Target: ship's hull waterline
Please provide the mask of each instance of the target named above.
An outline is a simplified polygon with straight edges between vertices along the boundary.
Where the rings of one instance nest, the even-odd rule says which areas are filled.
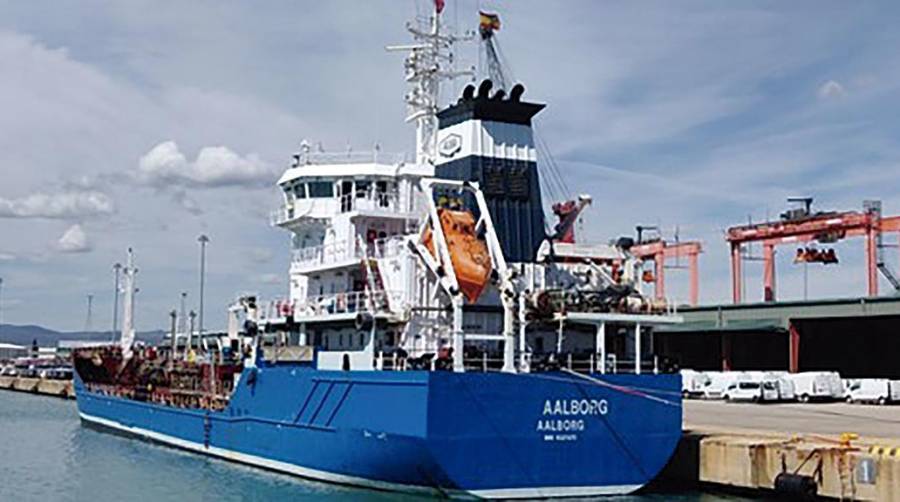
[[[592,375],[588,377],[556,372],[521,374],[427,372],[325,371],[299,366],[272,366],[244,370],[255,373],[255,378],[242,378],[225,410],[217,412],[160,405],[91,392],[76,376],[79,415],[85,423],[196,452],[320,481],[376,489],[458,497],[499,498],[582,497],[631,493],[647,483],[663,468],[673,452],[681,434],[680,376],[676,375]]]

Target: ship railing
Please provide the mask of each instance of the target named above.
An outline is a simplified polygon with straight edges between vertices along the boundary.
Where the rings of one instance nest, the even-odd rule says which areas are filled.
[[[384,258],[398,255],[403,251],[405,238],[401,236],[393,236],[375,240],[371,242],[361,243],[356,240],[347,240],[315,246],[302,248],[294,250],[292,254],[292,265],[306,267],[335,263],[348,260],[361,259],[365,257],[376,258]]]
[[[603,368],[603,362],[599,354],[570,354],[562,354],[550,367],[545,364],[531,364],[531,371],[567,370],[584,374],[596,374],[600,373],[615,374],[621,373],[628,374],[635,373],[635,360],[617,359],[613,354],[608,355]],[[422,370],[431,370],[440,369],[441,364],[436,353],[428,348],[406,352],[402,358],[397,351],[378,351],[374,363],[377,370],[398,371],[417,369]],[[502,354],[489,352],[467,354],[464,358],[465,372],[475,372],[502,371],[504,361]],[[641,361],[641,372],[647,374],[657,374],[661,372],[661,365],[658,356],[654,356],[650,359]],[[425,355],[431,356],[424,365],[418,360]],[[444,368],[449,368],[451,363],[445,363]]]
[[[267,305],[265,314],[268,319],[285,317],[289,313],[293,312],[295,318],[340,314],[350,314],[370,311],[373,304],[376,310],[387,310],[400,303],[403,299],[402,291],[384,290],[372,291],[351,291],[332,294],[311,296],[299,302],[273,301]]]
[[[385,192],[371,191],[362,196],[355,194],[348,194],[342,195],[339,199],[340,212],[362,211],[397,214],[406,214],[411,212],[403,208],[401,196],[395,191]]]
[[[309,152],[306,157],[298,168],[302,169],[306,165],[337,164],[366,164],[370,163],[385,164],[401,164],[408,161],[406,154],[390,152],[383,152],[377,149],[366,151],[328,152]]]
[[[276,226],[283,225],[302,218],[311,219],[327,219],[339,213],[358,211],[388,215],[396,215],[407,217],[417,212],[421,206],[415,198],[408,200],[400,195],[396,189],[385,191],[371,189],[365,192],[350,193],[335,197],[307,198],[293,199],[285,202],[280,206],[270,211],[269,220],[271,225]]]
[[[595,373],[635,373],[636,368],[634,360],[617,358],[615,354],[606,354],[605,365],[601,354],[585,353],[568,353],[559,355],[554,364],[560,368],[580,373],[590,374]],[[642,359],[640,363],[642,373],[660,373],[662,364],[659,357],[654,355],[652,358]]]
[[[307,198],[305,199],[297,199],[287,202],[276,208],[270,211],[269,219],[271,225],[276,226],[285,224],[289,222],[303,218],[309,218],[320,219],[327,218],[335,213],[337,202],[335,198]]]

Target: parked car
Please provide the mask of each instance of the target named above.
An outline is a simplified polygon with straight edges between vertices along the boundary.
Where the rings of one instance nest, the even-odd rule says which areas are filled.
[[[871,402],[883,405],[892,402],[900,402],[900,381],[894,380],[865,378],[867,379],[852,379],[847,382],[846,395],[847,402]]]
[[[702,397],[704,394],[704,389],[711,379],[703,372],[687,369],[682,369],[680,372],[682,379],[682,394],[683,398],[693,398]]]
[[[839,400],[845,398],[844,385],[838,373],[834,372],[800,372],[802,373],[788,374],[788,378],[793,382],[795,388],[794,391],[800,402],[808,402],[814,400]]]
[[[7,367],[3,367],[0,371],[0,376],[16,376],[19,374],[18,373],[17,369],[13,366],[5,366]]]

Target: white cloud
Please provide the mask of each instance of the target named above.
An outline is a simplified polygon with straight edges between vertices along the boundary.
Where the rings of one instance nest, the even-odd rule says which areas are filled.
[[[189,161],[174,141],[166,141],[157,145],[143,156],[139,162],[137,178],[140,182],[156,186],[174,185],[215,187],[241,185],[246,186],[268,185],[274,182],[275,174],[257,155],[253,154],[243,157],[224,146],[205,147],[200,150],[195,160]]]
[[[835,80],[829,80],[819,87],[817,92],[819,99],[836,99],[844,97],[847,95],[845,87]]]
[[[81,253],[91,251],[92,247],[88,240],[87,236],[80,224],[75,224],[68,228],[57,242],[57,246],[60,251],[67,253]]]
[[[10,253],[0,252],[0,262],[7,262],[16,260],[16,255]]]
[[[54,194],[38,192],[16,199],[9,199],[0,197],[0,218],[49,218],[62,219],[92,217],[112,214],[116,210],[111,198],[102,192],[90,190],[84,191],[69,190]]]

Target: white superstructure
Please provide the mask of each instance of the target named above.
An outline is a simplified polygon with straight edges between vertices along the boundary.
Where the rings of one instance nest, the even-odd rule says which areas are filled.
[[[292,248],[288,298],[261,305],[260,320],[266,332],[279,332],[296,344],[317,346],[319,368],[394,369],[409,364],[437,365],[450,360],[455,371],[464,371],[467,365],[509,371],[529,370],[534,355],[547,355],[551,365],[579,364],[592,371],[607,371],[607,342],[638,355],[630,362],[638,373],[650,348],[641,325],[678,321],[664,307],[641,297],[635,271],[639,265],[623,246],[554,242],[545,235],[531,119],[544,105],[522,102],[523,86],[491,94],[490,81],[468,87],[457,103],[439,112],[440,82],[466,73],[452,71],[450,47],[460,38],[442,34],[436,14],[426,28],[408,27],[416,43],[388,49],[410,51],[405,63],[410,121],[416,122],[416,160],[380,153],[327,154],[313,151],[305,141],[278,182],[283,194],[281,202],[271,215],[271,223],[290,232]],[[475,218],[475,232],[490,254],[490,282],[476,301],[465,300],[456,281],[448,240],[441,229],[439,211],[449,207],[470,209]],[[424,233],[434,231],[430,249],[423,242]]]

